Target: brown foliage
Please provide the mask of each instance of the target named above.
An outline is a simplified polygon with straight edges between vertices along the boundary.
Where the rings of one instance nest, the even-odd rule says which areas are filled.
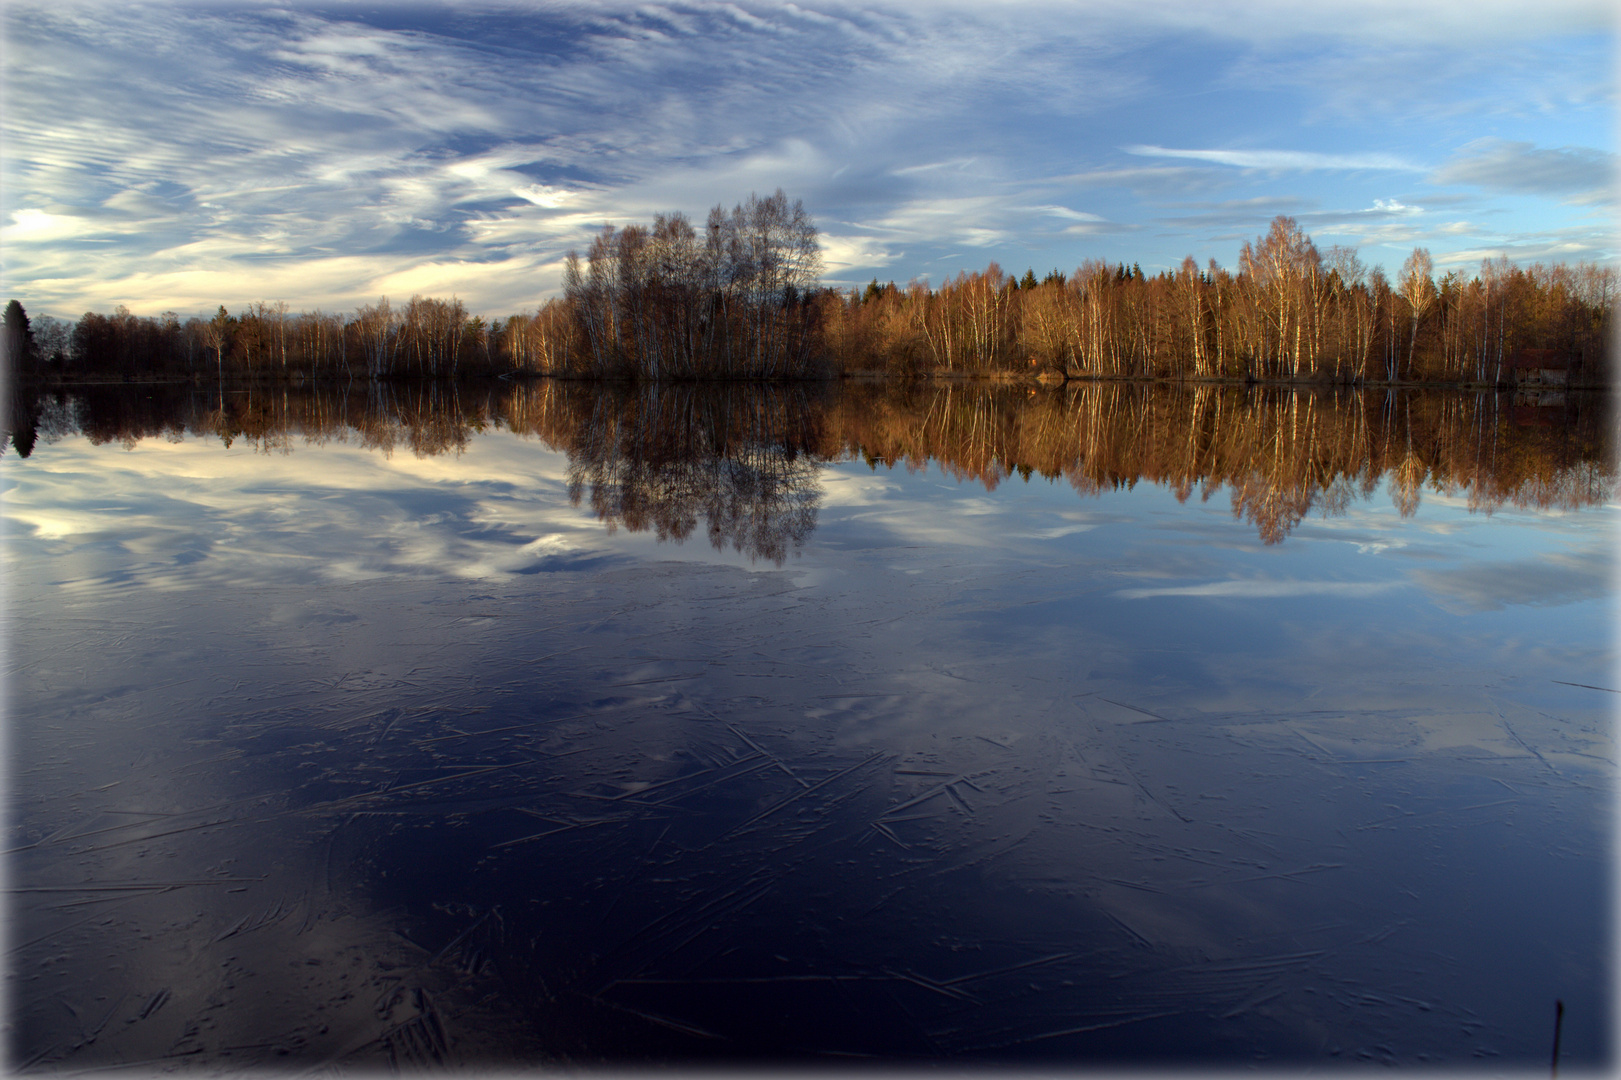
[[[1419,248],[1406,260],[1394,286],[1345,247],[1321,252],[1292,219],[1282,217],[1241,250],[1237,273],[1187,260],[1151,278],[1138,269],[1086,261],[1071,276],[1016,282],[993,263],[981,272],[961,272],[936,289],[919,280],[840,293],[815,287],[821,261],[813,222],[781,193],[712,211],[701,233],[681,213],[657,216],[651,226],[605,227],[585,254],[566,261],[564,296],[504,322],[472,318],[459,301],[416,296],[399,308],[384,298],[346,318],[262,303],[208,320],[87,313],[73,329],[70,349],[35,350],[19,375],[60,379],[169,377],[255,379],[450,377],[526,373],[599,378],[697,379],[818,377],[830,373],[1001,375],[1059,372],[1078,378],[1509,385],[1516,379],[1508,360],[1527,348],[1556,353],[1574,386],[1603,387],[1613,380],[1609,335],[1617,282],[1614,268],[1589,264],[1516,266],[1504,259],[1486,261],[1472,274],[1453,269],[1436,280],[1430,254]]]

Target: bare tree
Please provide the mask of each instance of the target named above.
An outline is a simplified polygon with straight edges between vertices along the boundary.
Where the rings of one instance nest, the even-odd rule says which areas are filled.
[[[1437,290],[1433,278],[1433,261],[1427,249],[1417,247],[1404,262],[1398,282],[1399,292],[1408,305],[1411,320],[1410,341],[1408,357],[1408,372],[1410,378],[1413,374],[1417,337],[1421,319],[1437,297]]]

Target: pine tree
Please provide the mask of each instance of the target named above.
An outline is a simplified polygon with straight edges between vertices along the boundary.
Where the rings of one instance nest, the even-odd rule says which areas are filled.
[[[11,378],[30,370],[33,351],[33,339],[28,317],[19,301],[12,299],[4,311],[4,369]]]
[[[20,302],[14,299],[6,307],[4,314],[3,346],[0,350],[0,422],[13,433],[13,445],[21,457],[27,457],[32,450],[34,439],[34,430],[26,395],[19,393],[17,383],[19,375],[33,370],[33,343],[28,318]]]

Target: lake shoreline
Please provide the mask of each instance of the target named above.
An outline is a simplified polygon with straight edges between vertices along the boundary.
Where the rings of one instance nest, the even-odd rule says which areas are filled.
[[[819,376],[675,378],[607,377],[519,371],[496,375],[477,374],[446,376],[344,377],[268,376],[224,380],[202,377],[148,376],[119,378],[22,375],[13,380],[13,387],[63,390],[94,386],[168,386],[283,387],[345,386],[358,383],[483,385],[495,383],[554,381],[611,385],[653,384],[680,385],[788,385],[844,383],[897,384],[940,382],[1058,387],[1071,383],[1111,383],[1137,385],[1327,389],[1428,389],[1511,392],[1521,390],[1603,392],[1613,388],[1606,382],[1573,381],[1565,383],[1498,381],[1400,380],[1302,378],[1294,379],[1242,377],[1179,377],[1056,372],[968,372],[941,369],[898,374],[869,368]]]

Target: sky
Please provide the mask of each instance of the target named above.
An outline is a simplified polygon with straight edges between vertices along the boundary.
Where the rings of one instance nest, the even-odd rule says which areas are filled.
[[[1151,273],[1193,257],[1228,267],[1277,214],[1293,216],[1322,249],[1343,244],[1393,274],[1416,245],[1431,250],[1439,273],[1505,254],[1516,261],[1614,261],[1616,10],[1607,0],[1558,0],[1530,8],[1512,0],[1372,0],[1328,8],[1291,2],[860,3],[141,5],[10,0],[1,10],[0,283],[32,313],[73,319],[86,310],[194,314],[261,301],[342,312],[383,297],[459,296],[472,312],[496,316],[531,310],[559,291],[563,258],[601,229],[679,210],[701,225],[710,207],[784,189],[819,225],[827,285],[945,280],[962,270],[1071,271],[1086,258],[1138,264]]]

